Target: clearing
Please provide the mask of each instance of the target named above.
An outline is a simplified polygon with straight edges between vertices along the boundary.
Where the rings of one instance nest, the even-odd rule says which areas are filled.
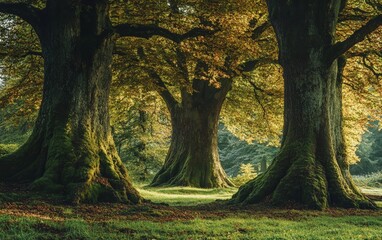
[[[140,206],[129,206],[121,204],[82,204],[77,206],[69,205],[54,196],[39,197],[30,192],[27,188],[20,186],[8,186],[0,185],[0,239],[4,240],[62,239],[190,239],[359,239],[382,239],[382,211],[330,209],[323,211],[290,210],[273,208],[262,205],[255,205],[248,207],[227,206],[215,201],[229,198],[237,189],[203,189],[175,187],[171,188],[149,188],[140,186],[140,191],[144,197],[151,200],[155,204],[144,204]],[[373,193],[382,189],[372,189]],[[166,204],[157,204],[164,201]]]

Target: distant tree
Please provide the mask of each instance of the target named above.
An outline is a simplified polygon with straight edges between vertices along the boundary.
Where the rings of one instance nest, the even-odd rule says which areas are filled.
[[[283,136],[280,151],[266,172],[243,186],[239,189],[230,202],[247,204],[265,201],[269,197],[273,204],[297,203],[309,208],[322,209],[329,206],[367,208],[372,208],[376,206],[358,190],[351,179],[345,152],[345,144],[343,134],[342,105],[342,74],[345,64],[345,59],[341,56],[382,24],[382,14],[374,17],[349,37],[342,41],[336,43],[336,30],[339,14],[344,8],[347,1],[335,0],[316,0],[312,1],[294,0],[290,1],[268,0],[269,17],[277,37],[279,48],[279,60],[284,72],[285,95]]]
[[[240,170],[238,174],[235,178],[232,179],[234,183],[238,186],[240,186],[249,181],[257,176],[257,174],[254,168],[253,164],[249,163],[247,164],[241,164],[240,166]]]
[[[120,85],[116,78],[112,86],[110,101],[110,111],[112,132],[119,154],[126,165],[133,180],[146,183],[152,179],[162,165],[169,146],[171,130],[171,123],[165,105],[155,91],[148,91],[142,86],[133,81],[129,84]]]

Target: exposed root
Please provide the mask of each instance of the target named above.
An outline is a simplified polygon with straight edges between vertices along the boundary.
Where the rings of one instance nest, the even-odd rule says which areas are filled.
[[[334,173],[323,166],[320,161],[317,161],[312,145],[297,145],[292,147],[290,144],[288,148],[283,148],[270,167],[266,172],[242,186],[229,202],[231,204],[240,204],[244,205],[269,201],[272,204],[279,206],[287,205],[291,204],[298,205],[304,208],[321,210],[330,207],[375,209],[376,205],[352,186],[349,187],[344,175],[333,176]],[[341,173],[338,167],[335,172]]]

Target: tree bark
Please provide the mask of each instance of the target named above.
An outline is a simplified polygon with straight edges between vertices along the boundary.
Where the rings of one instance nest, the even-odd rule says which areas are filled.
[[[161,94],[165,100],[169,108],[172,122],[172,133],[171,144],[164,165],[154,178],[150,186],[187,186],[203,188],[217,188],[234,186],[228,178],[221,165],[218,153],[217,140],[219,115],[224,101],[227,94],[231,88],[231,80],[223,79],[220,88],[211,87],[208,81],[194,80],[193,85],[194,93],[191,94],[182,90],[182,102],[177,104],[173,99],[168,96],[168,92]]]
[[[108,14],[108,1],[98,0],[88,1],[50,0],[42,13],[43,24],[39,33],[44,59],[44,78],[43,100],[33,132],[27,142],[16,152],[0,159],[0,180],[16,182],[31,182],[34,189],[55,193],[64,194],[72,203],[105,201],[135,203],[139,203],[141,198],[128,179],[127,171],[119,157],[112,138],[109,124],[108,101],[111,78],[110,67],[114,42],[114,36]]]
[[[284,71],[285,96],[283,137],[280,151],[266,172],[242,186],[232,199],[231,203],[249,204],[267,201],[277,205],[298,205],[309,208],[318,209],[323,209],[329,206],[349,208],[375,208],[374,204],[359,191],[354,184],[349,173],[349,167],[346,160],[342,121],[342,72],[345,62],[341,59],[332,61],[328,56],[328,49],[334,44],[336,27],[341,1],[337,0],[328,0],[302,1],[298,0],[288,1],[268,0],[270,18],[278,39],[279,49],[279,59]]]

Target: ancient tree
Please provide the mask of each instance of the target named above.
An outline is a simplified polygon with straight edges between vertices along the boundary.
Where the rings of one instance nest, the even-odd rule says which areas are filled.
[[[44,78],[43,99],[33,132],[26,143],[14,153],[0,159],[0,180],[10,182],[32,182],[33,189],[49,192],[63,194],[73,203],[84,202],[109,201],[139,203],[141,198],[128,179],[127,171],[118,155],[110,132],[108,106],[108,101],[111,78],[110,67],[115,39],[119,36],[132,36],[149,38],[154,35],[160,35],[177,41],[203,33],[201,29],[194,29],[182,35],[174,34],[167,30],[153,25],[134,25],[128,23],[112,26],[109,16],[109,1],[103,0],[59,1],[47,0],[44,9],[24,2],[0,2],[0,13],[16,15],[30,24],[38,35],[44,60]]]
[[[221,110],[228,94],[232,87],[234,77],[245,72],[255,70],[259,65],[266,64],[259,60],[252,60],[246,62],[240,66],[241,69],[234,74],[231,71],[231,77],[227,78],[219,78],[217,82],[218,86],[214,86],[211,82],[198,78],[192,79],[192,87],[191,91],[184,87],[180,87],[181,97],[179,101],[175,98],[162,79],[157,73],[151,72],[151,77],[155,82],[157,86],[157,91],[165,102],[170,114],[172,129],[171,143],[164,164],[152,181],[151,186],[189,186],[203,188],[217,188],[235,186],[228,178],[221,164],[218,152],[218,127]],[[199,63],[206,68],[206,64]]]
[[[224,187],[233,186],[223,169],[220,162],[218,153],[217,140],[219,116],[223,103],[227,94],[231,88],[231,79],[224,79],[220,80],[221,86],[218,88],[210,85],[208,81],[198,79],[194,79],[192,86],[193,92],[189,92],[184,87],[181,91],[181,101],[179,102],[174,98],[161,79],[157,74],[153,73],[152,77],[163,87],[159,91],[167,106],[171,117],[172,131],[171,144],[163,166],[153,179],[151,186],[164,186],[168,185],[201,187],[202,188]]]
[[[345,153],[345,143],[343,138],[342,113],[342,70],[345,62],[341,56],[353,46],[382,24],[382,15],[373,18],[344,41],[336,42],[336,28],[338,17],[346,2],[341,0],[309,1],[296,0],[290,1],[268,0],[269,18],[276,33],[279,49],[279,61],[284,71],[285,98],[284,111],[284,128],[281,148],[279,153],[267,171],[255,179],[242,186],[232,199],[232,203],[248,204],[269,201],[277,205],[288,204],[296,204],[310,208],[321,209],[331,206],[342,207],[373,208],[374,204],[357,189],[350,176]]]
[[[191,82],[191,89],[184,85],[179,87],[180,95],[179,101],[174,97],[172,92],[168,89],[165,82],[160,75],[155,72],[150,72],[150,77],[157,86],[157,90],[159,94],[165,102],[170,113],[172,128],[171,144],[163,166],[153,179],[151,186],[188,186],[204,188],[213,188],[230,187],[235,185],[228,178],[221,164],[218,152],[218,125],[223,104],[226,99],[227,95],[232,88],[233,81],[244,73],[253,71],[261,65],[268,64],[272,62],[269,58],[261,59],[251,59],[239,64],[233,60],[234,56],[238,54],[236,51],[225,50],[219,49],[225,54],[222,54],[224,63],[223,67],[216,67],[217,63],[199,60],[196,64],[194,72],[189,72],[186,66],[187,56],[178,49],[176,56],[176,71],[181,72],[184,77],[195,76],[190,80],[185,82]],[[262,33],[267,29],[268,24],[264,23],[252,30],[254,32],[252,39],[257,40]],[[224,77],[220,76],[213,80],[211,76],[211,69],[216,72],[216,68],[224,72]],[[217,39],[210,39],[210,42],[204,44],[219,44]]]

